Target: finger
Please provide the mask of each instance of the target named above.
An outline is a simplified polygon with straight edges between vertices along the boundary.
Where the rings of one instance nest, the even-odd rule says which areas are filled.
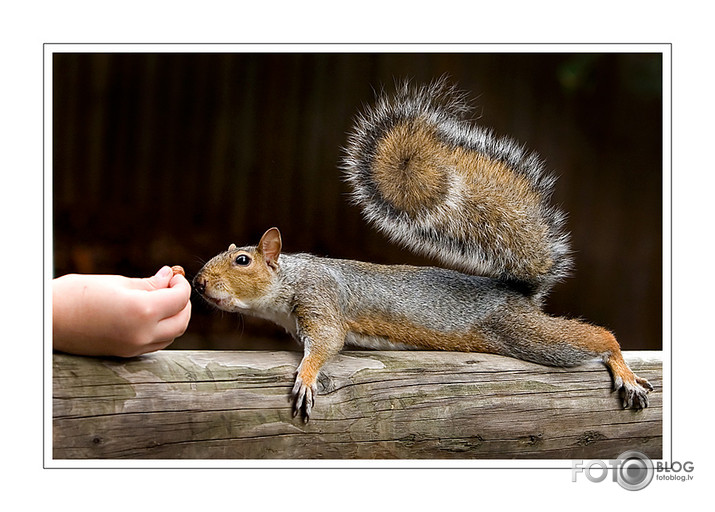
[[[162,266],[153,277],[145,278],[127,278],[131,289],[149,291],[167,288],[173,276],[173,272],[169,266]]]
[[[146,293],[142,300],[147,300],[151,302],[155,317],[159,320],[169,318],[174,316],[185,308],[189,302],[191,294],[191,288],[188,282],[181,276],[176,276],[171,288],[166,288],[150,291]]]
[[[168,284],[169,287],[172,288],[179,285],[183,282],[188,283],[190,288],[190,284],[184,275],[180,274],[175,274],[170,280]]]
[[[154,337],[157,342],[170,342],[184,333],[188,326],[191,315],[191,302],[189,301],[179,313],[173,316],[160,320],[157,324]]]
[[[144,279],[146,285],[150,287],[150,289],[162,289],[167,287],[174,274],[171,268],[165,265],[157,271],[155,275],[149,278]]]
[[[185,308],[178,314],[170,318],[162,320],[156,326],[153,335],[154,341],[145,345],[141,348],[141,354],[145,354],[164,349],[173,343],[175,339],[183,335],[188,326],[191,314],[191,304],[189,301]]]
[[[149,344],[142,346],[140,351],[135,355],[141,355],[146,354],[160,350],[164,349],[173,343],[174,339],[166,341],[159,341]]]

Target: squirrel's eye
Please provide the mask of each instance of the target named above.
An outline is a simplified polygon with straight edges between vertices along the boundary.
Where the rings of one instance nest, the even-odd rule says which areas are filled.
[[[242,255],[237,256],[235,260],[235,264],[241,266],[245,266],[249,265],[251,261],[250,257],[244,254],[240,254]]]

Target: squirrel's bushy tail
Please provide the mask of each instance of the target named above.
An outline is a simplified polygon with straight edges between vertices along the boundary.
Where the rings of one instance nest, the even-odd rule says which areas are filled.
[[[418,252],[435,258],[447,265],[472,274],[489,276],[523,286],[534,296],[540,297],[557,281],[568,274],[571,264],[568,235],[563,230],[565,215],[549,203],[555,179],[546,172],[540,159],[509,138],[496,137],[490,131],[474,125],[467,120],[470,109],[464,95],[442,79],[429,85],[413,87],[406,83],[398,87],[393,96],[384,95],[357,117],[354,129],[349,137],[343,164],[346,180],[352,187],[354,201],[362,207],[366,218],[394,240]]]

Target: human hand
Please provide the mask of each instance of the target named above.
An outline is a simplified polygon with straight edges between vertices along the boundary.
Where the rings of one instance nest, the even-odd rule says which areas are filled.
[[[191,313],[191,286],[182,274],[173,275],[171,268],[165,266],[150,278],[131,278],[115,275],[89,275],[69,274],[53,280],[53,348],[65,352],[84,355],[107,355],[131,357],[165,348],[186,331]]]

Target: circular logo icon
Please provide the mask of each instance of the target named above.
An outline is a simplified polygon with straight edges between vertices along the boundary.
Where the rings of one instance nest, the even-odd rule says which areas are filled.
[[[616,474],[617,482],[625,489],[634,491],[642,489],[649,485],[653,478],[654,474],[654,467],[652,461],[645,455],[640,452],[633,450],[629,450],[617,457],[620,462],[616,470]]]

